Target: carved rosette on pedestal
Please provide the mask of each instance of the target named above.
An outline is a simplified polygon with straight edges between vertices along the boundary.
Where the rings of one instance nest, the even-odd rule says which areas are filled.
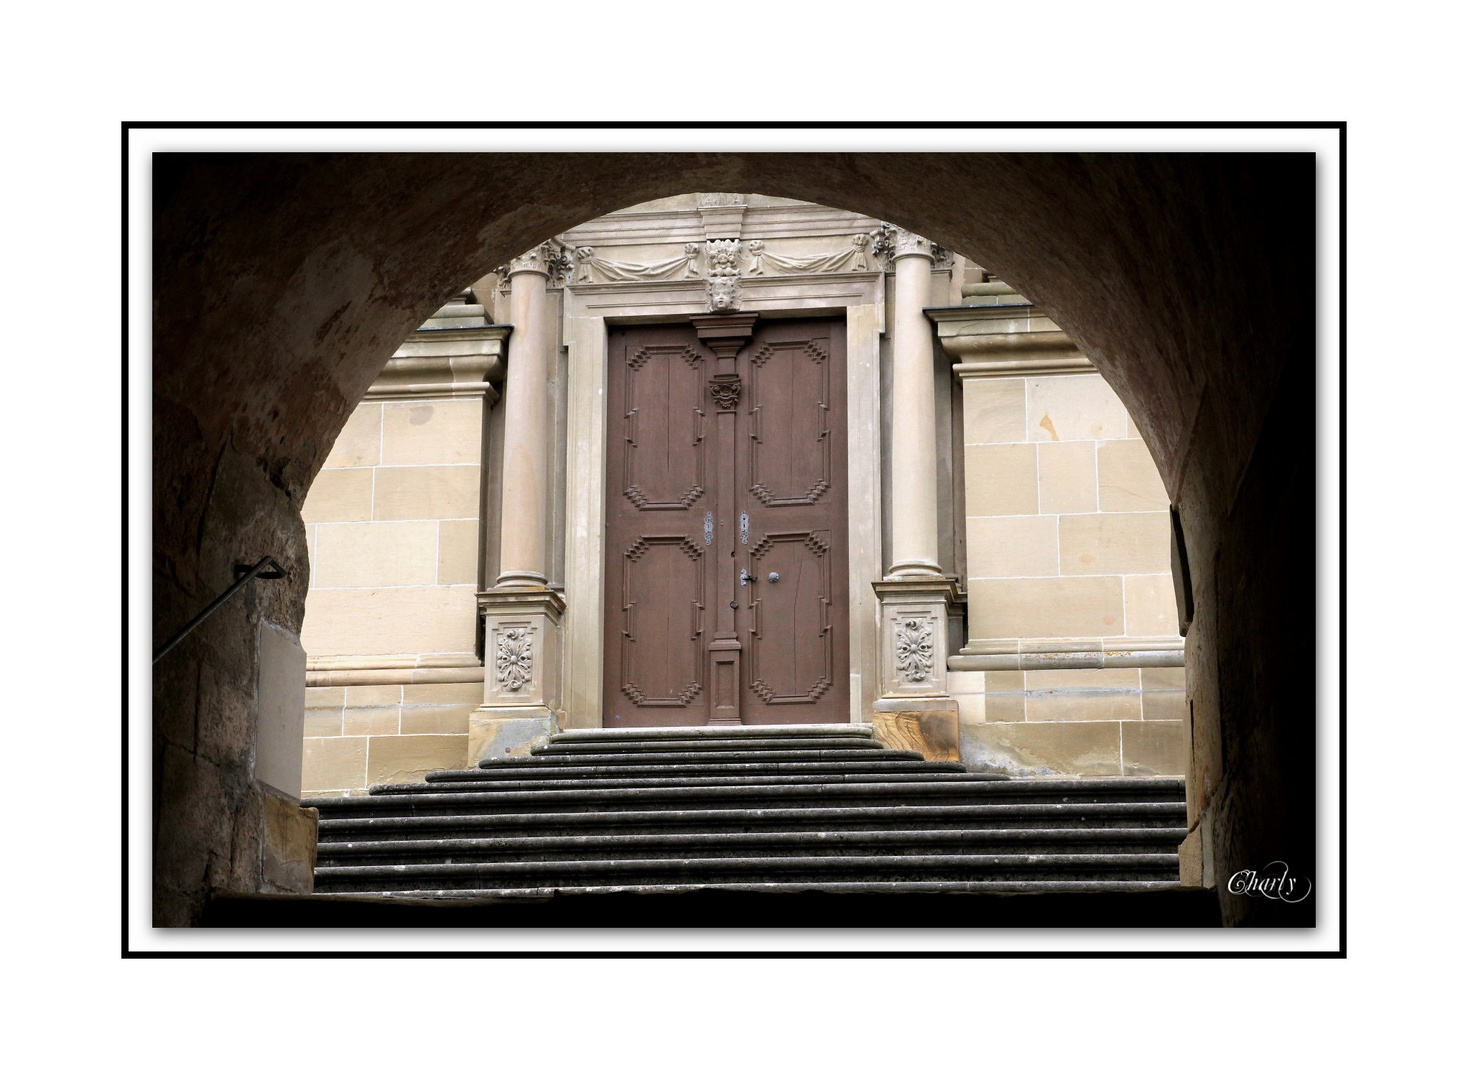
[[[497,646],[495,652],[496,675],[501,687],[510,692],[518,691],[531,681],[534,663],[534,647],[533,628],[525,626],[510,626],[501,628],[497,636]]]
[[[882,698],[908,702],[915,699],[943,699],[947,697],[946,664],[948,645],[947,623],[950,610],[956,602],[956,580],[950,577],[925,580],[888,580],[873,583],[881,605],[883,658],[879,691]]]
[[[887,580],[873,583],[881,609],[881,663],[878,700],[874,703],[872,720],[882,741],[891,747],[920,750],[929,760],[959,760],[959,716],[957,702],[949,696],[947,683],[948,619],[957,612],[957,581],[949,577],[924,580]]]
[[[470,716],[469,766],[477,763],[482,757],[524,753],[533,741],[554,733],[562,724],[559,650],[565,602],[557,593],[541,588],[518,586],[499,586],[478,594],[479,609],[484,622],[486,650],[484,701]]]
[[[894,621],[894,654],[896,675],[904,685],[926,684],[930,679],[933,667],[934,643],[933,619],[910,617]]]

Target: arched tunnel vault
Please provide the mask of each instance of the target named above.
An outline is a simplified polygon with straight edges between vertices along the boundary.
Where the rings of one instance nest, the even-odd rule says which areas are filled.
[[[270,550],[294,572],[288,581],[251,589],[245,605],[220,614],[154,672],[155,921],[190,922],[209,888],[258,889],[260,826],[253,826],[253,629],[259,618],[298,632],[308,575],[299,505],[349,413],[398,344],[457,289],[553,234],[621,207],[685,191],[753,191],[842,207],[901,224],[980,261],[1037,303],[1071,334],[1124,401],[1153,454],[1182,520],[1196,608],[1186,656],[1194,742],[1189,804],[1229,921],[1313,920],[1313,905],[1265,906],[1226,894],[1227,873],[1283,858],[1307,875],[1314,862],[1314,158],[1307,154],[973,155],[969,154],[342,154],[158,155],[154,156],[154,632],[161,641],[229,582],[235,559]]]

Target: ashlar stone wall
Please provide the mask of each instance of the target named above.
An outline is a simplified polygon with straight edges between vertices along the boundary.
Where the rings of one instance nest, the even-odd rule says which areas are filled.
[[[966,288],[966,307],[935,314],[940,340],[953,358],[962,395],[967,554],[968,641],[950,661],[950,688],[960,703],[965,757],[1021,773],[1103,775],[1183,775],[1188,755],[1182,653],[1171,568],[1168,499],[1157,468],[1120,399],[1052,321],[1001,282]]]
[[[477,592],[481,583],[482,448],[486,409],[494,394],[485,378],[497,363],[506,328],[490,326],[483,308],[463,302],[441,310],[460,314],[433,320],[399,351],[344,428],[303,504],[312,577],[301,636],[308,658],[302,791],[306,795],[358,793],[373,785],[419,779],[431,769],[464,767],[467,755],[468,714],[483,698],[483,665],[476,651]]]

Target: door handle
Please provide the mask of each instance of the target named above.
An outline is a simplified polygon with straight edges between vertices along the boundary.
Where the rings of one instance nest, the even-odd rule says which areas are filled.
[[[780,573],[772,571],[768,575],[768,581],[771,583],[777,583],[780,579]]]
[[[747,569],[741,567],[740,574],[740,587],[746,587],[751,581],[755,580],[753,576],[748,573]]]

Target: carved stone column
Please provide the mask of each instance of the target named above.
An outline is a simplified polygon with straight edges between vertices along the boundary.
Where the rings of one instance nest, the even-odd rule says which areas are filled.
[[[499,573],[494,587],[478,595],[485,631],[485,701],[470,717],[468,765],[473,766],[483,759],[527,753],[537,741],[557,732],[560,715],[560,631],[565,605],[561,597],[548,590],[547,537],[550,497],[550,397],[547,390],[556,344],[547,285],[560,251],[557,245],[546,242],[512,261],[508,271],[513,334],[510,341],[503,413],[504,428]]]
[[[945,577],[938,561],[938,470],[932,329],[923,312],[929,299],[936,248],[929,240],[902,229],[894,229],[879,238],[879,247],[886,247],[894,266],[892,437],[892,563],[882,581],[873,583],[882,609],[880,697],[873,706],[878,736],[891,747],[921,750],[928,759],[958,760],[958,705],[947,692],[948,615],[956,597],[956,580]]]

